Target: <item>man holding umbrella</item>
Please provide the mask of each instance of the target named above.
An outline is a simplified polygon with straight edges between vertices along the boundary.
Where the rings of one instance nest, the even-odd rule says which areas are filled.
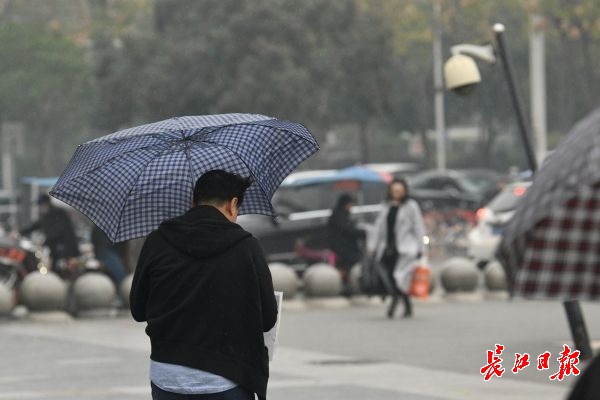
[[[179,399],[183,398],[212,399],[252,399],[255,392],[261,400],[265,398],[269,373],[268,356],[263,339],[263,332],[270,330],[276,324],[277,308],[270,272],[257,240],[235,223],[246,189],[251,185],[248,179],[220,170],[213,170],[205,173],[196,181],[193,194],[193,207],[183,215],[164,222],[147,237],[138,262],[130,295],[131,312],[135,320],[148,322],[146,330],[152,343],[150,375],[153,399]]]
[[[301,124],[257,114],[234,113],[176,117],[118,131],[80,145],[50,194],[80,211],[105,232],[111,243],[120,242],[148,235],[139,259],[130,295],[132,316],[139,321],[147,321],[146,331],[152,341],[151,378],[154,398],[250,399],[253,392],[264,400],[269,374],[268,355],[262,334],[276,323],[277,311],[271,276],[257,240],[235,223],[238,214],[260,214],[276,216],[271,200],[275,191],[289,173],[320,148],[309,130]],[[252,176],[252,182],[240,176]]]

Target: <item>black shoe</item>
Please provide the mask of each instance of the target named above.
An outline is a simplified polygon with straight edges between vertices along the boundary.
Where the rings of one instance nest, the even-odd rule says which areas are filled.
[[[342,289],[341,290],[340,295],[348,299],[352,297],[352,293],[353,291],[351,286],[347,283],[343,283]]]
[[[412,317],[413,314],[412,309],[412,305],[409,297],[405,295],[404,300],[404,309],[403,318],[408,318]]]

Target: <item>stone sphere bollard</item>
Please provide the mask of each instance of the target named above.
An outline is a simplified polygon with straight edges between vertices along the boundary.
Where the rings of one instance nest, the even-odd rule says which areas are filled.
[[[486,267],[484,274],[484,278],[485,284],[488,290],[493,291],[504,291],[508,290],[508,287],[505,273],[503,268],[501,264],[497,261],[491,261]]]
[[[94,272],[88,272],[78,278],[74,283],[72,292],[74,303],[79,310],[86,310],[110,308],[115,297],[116,291],[115,287],[111,279],[102,273]]]
[[[130,293],[132,285],[133,278],[133,274],[128,274],[123,280],[120,285],[119,289],[119,293],[125,307],[129,308],[130,303],[129,302]]]
[[[310,266],[304,273],[303,277],[305,294],[311,297],[327,297],[336,296],[341,293],[342,284],[342,280],[339,272],[332,266],[328,264],[321,263]]]
[[[9,316],[14,306],[14,292],[4,284],[0,284],[0,317]]]
[[[457,292],[474,292],[477,287],[479,277],[477,267],[474,262],[468,259],[459,257],[448,259],[444,264],[441,273],[441,283],[446,292],[452,293]]]
[[[283,292],[285,299],[293,298],[297,293],[299,286],[299,281],[294,269],[287,265],[282,263],[270,263],[269,266],[273,282],[274,290]]]
[[[34,272],[27,275],[21,284],[20,293],[21,302],[31,311],[55,311],[66,309],[67,293],[67,285],[59,276],[52,272],[43,274],[39,272]]]

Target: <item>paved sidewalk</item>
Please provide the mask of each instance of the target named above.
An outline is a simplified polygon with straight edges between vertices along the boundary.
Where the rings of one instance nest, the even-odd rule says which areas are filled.
[[[327,399],[332,400],[360,399],[381,400],[404,399],[420,400],[467,399],[564,399],[576,378],[571,376],[558,383],[547,378],[558,366],[556,359],[563,343],[571,344],[561,303],[541,302],[511,302],[478,298],[449,300],[441,298],[415,304],[416,317],[410,320],[384,318],[385,307],[377,300],[366,302],[362,300],[351,307],[339,300],[303,303],[289,302],[282,316],[281,342],[276,351],[269,388],[269,400]],[[46,318],[46,322],[12,321],[0,322],[0,346],[2,353],[0,365],[0,399],[148,399],[148,341],[143,330],[144,326],[122,316],[114,319],[82,319]],[[478,371],[485,363],[485,351],[497,343],[506,345],[503,366],[507,370],[502,378],[485,382]],[[551,371],[537,371],[534,365],[516,375],[511,372],[515,352],[529,352],[533,360],[544,350],[552,351]],[[588,303],[583,305],[592,339],[600,336],[600,304]]]

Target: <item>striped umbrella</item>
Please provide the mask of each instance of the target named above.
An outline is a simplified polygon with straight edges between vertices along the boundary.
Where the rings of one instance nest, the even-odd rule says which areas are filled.
[[[119,131],[80,145],[63,173],[50,192],[52,196],[76,208],[89,218],[115,243],[143,236],[156,229],[162,221],[184,213],[191,206],[194,182],[207,170],[221,169],[253,179],[239,214],[252,213],[274,215],[271,197],[284,178],[302,162],[318,150],[318,144],[309,131],[301,124],[253,114],[222,114],[217,115],[179,117]]]

